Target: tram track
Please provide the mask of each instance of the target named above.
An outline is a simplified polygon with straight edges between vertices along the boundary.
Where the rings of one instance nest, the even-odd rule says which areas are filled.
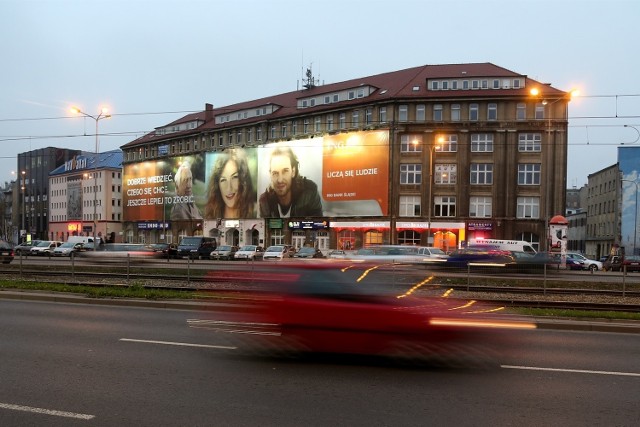
[[[445,280],[435,280],[428,286],[432,289],[452,289],[456,297],[471,298],[509,307],[517,307],[570,310],[634,312],[640,312],[640,289],[637,285],[628,290],[607,288],[588,287],[580,288],[566,287],[514,286],[498,285],[452,284]],[[245,281],[241,284],[230,281],[223,276],[209,275],[202,271],[198,275],[194,274],[187,276],[183,274],[154,274],[134,272],[120,272],[74,271],[71,275],[68,269],[45,269],[22,268],[21,274],[14,268],[0,268],[1,278],[15,277],[24,280],[34,280],[61,283],[71,286],[78,285],[94,287],[125,287],[135,285],[151,290],[170,290],[180,292],[196,292],[214,293],[221,297],[230,298],[248,289],[257,290],[258,282]],[[501,282],[510,278],[500,277]],[[246,276],[251,277],[250,270]]]

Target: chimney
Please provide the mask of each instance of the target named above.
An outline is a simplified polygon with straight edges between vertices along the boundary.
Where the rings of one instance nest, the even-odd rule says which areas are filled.
[[[205,123],[207,123],[213,120],[213,105],[208,103],[206,103],[205,106]]]

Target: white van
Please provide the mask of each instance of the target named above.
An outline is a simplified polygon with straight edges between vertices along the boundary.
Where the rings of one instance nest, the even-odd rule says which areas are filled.
[[[92,250],[93,248],[93,241],[94,241],[93,237],[89,236],[70,236],[67,241],[69,243],[81,243],[83,244],[85,249]],[[102,238],[98,237],[96,238],[99,245],[100,243]]]
[[[525,241],[492,239],[488,238],[489,239],[473,239],[468,242],[468,246],[488,245],[494,247],[499,250],[509,251],[514,252],[522,252],[530,254],[534,256],[537,252],[530,243]]]

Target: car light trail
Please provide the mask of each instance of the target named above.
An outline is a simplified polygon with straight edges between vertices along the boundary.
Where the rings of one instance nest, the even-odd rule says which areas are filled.
[[[224,346],[208,345],[188,343],[178,342],[171,342],[150,340],[132,339],[122,338],[118,341],[139,343],[154,344],[167,345],[176,346],[193,347],[206,348],[225,349],[234,350],[238,347]]]
[[[481,328],[490,328],[513,329],[536,329],[537,327],[535,324],[526,322],[502,321],[490,321],[476,320],[441,318],[433,318],[429,320],[429,324],[435,326],[451,326],[458,327]]]

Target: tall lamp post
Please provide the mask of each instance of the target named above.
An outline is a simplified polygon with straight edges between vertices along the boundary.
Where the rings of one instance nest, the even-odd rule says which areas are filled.
[[[635,185],[636,189],[635,194],[634,227],[633,253],[633,255],[636,255],[637,237],[637,224],[638,202],[638,189],[639,191],[638,183],[637,181],[627,180],[625,179],[621,179],[621,182],[625,182],[632,183]]]
[[[429,240],[431,236],[431,222],[433,198],[432,192],[434,177],[433,173],[434,159],[435,150],[439,148],[444,141],[444,137],[439,136],[435,142],[430,145],[429,149],[430,153],[429,158],[429,196],[427,209],[428,219],[427,241],[427,245],[430,246]]]
[[[76,107],[71,107],[72,112],[94,120],[95,122],[95,149],[94,172],[94,198],[93,205],[94,209],[93,216],[93,251],[97,250],[96,230],[97,228],[97,191],[98,187],[97,178],[97,172],[99,157],[99,121],[111,117],[106,107],[101,108],[100,113],[96,116],[88,114]]]

